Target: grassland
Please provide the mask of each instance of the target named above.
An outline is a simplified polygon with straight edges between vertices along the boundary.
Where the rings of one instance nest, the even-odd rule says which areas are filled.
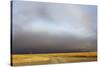
[[[47,64],[51,64],[64,63],[79,62],[81,62],[88,61],[86,62],[91,61],[96,61],[97,59],[97,53],[95,52],[78,52],[76,53],[57,53],[43,54],[15,54],[17,55],[13,54],[12,57],[12,63],[14,66],[21,65],[34,65]]]

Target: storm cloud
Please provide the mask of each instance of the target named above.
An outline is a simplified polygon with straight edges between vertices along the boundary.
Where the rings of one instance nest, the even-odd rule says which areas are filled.
[[[72,4],[54,3],[41,2],[25,1],[12,1],[12,53],[50,53],[63,52],[67,52],[92,51],[96,51],[97,49],[97,12],[97,7],[94,5],[78,5]]]

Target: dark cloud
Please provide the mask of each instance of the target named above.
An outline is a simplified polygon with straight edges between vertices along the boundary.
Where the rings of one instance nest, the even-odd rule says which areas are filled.
[[[36,2],[20,1],[13,1],[13,16],[12,21],[13,19],[12,25],[13,23],[12,30],[13,28],[12,35],[12,52],[15,53],[41,53],[58,52],[67,52],[84,51],[96,51],[97,49],[96,26],[96,17],[94,19],[94,16],[96,16],[96,10],[96,6],[82,5],[61,4]],[[87,15],[88,19],[84,19]],[[88,8],[88,9],[86,8],[87,6]],[[82,15],[84,14],[85,16]],[[94,11],[91,11],[92,10]]]

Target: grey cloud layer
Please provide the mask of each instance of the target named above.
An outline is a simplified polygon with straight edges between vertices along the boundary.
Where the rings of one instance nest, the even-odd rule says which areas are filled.
[[[80,5],[61,4],[36,2],[20,1],[14,1],[13,4],[13,24],[13,44],[13,53],[27,53],[31,52],[36,53],[55,52],[62,52],[79,51],[96,51],[97,47],[96,42],[96,6]]]

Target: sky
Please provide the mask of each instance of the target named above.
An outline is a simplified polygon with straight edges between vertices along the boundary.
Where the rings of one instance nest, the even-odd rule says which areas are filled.
[[[96,51],[97,49],[97,6],[93,5],[82,5],[74,4],[56,3],[40,2],[28,1],[13,1],[12,4],[12,47],[12,53],[48,53],[65,52],[69,52],[92,51]]]

